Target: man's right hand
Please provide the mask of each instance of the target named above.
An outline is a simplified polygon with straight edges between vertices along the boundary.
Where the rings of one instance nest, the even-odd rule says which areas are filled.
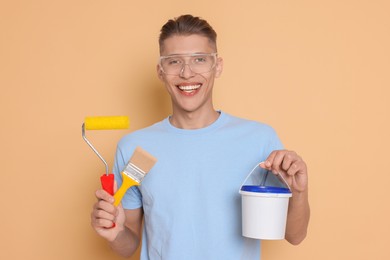
[[[95,195],[98,200],[94,205],[91,215],[91,224],[95,231],[102,237],[112,242],[116,239],[119,233],[125,229],[125,214],[123,209],[121,205],[117,207],[113,206],[114,201],[114,197],[104,190],[96,190]]]

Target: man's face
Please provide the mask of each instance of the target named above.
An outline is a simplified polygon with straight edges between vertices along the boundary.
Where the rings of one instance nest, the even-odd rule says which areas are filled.
[[[208,56],[207,59],[213,59],[213,65],[209,71],[199,70],[197,66],[202,66],[197,64],[204,59],[200,56],[193,56],[190,54],[210,54],[216,52],[215,48],[206,37],[196,34],[187,36],[173,36],[166,39],[163,43],[161,55],[168,58],[162,61],[171,66],[178,66],[174,74],[166,69],[161,68],[162,62],[157,67],[158,77],[163,81],[166,88],[171,97],[174,113],[205,111],[209,109],[213,109],[212,100],[212,90],[215,78],[221,74],[222,70],[222,59],[215,56]],[[173,65],[180,61],[179,65]]]

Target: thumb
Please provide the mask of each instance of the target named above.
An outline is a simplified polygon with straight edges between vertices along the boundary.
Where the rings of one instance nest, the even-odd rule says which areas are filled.
[[[118,189],[118,185],[116,180],[114,178],[113,191],[114,191],[113,194],[115,194]]]

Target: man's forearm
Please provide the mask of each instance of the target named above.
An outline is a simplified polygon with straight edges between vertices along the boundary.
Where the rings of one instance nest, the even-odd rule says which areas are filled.
[[[125,227],[118,235],[114,241],[110,242],[109,243],[113,251],[120,255],[124,257],[129,257],[134,254],[138,247],[140,242],[139,239],[136,234],[126,227]]]
[[[289,205],[287,222],[286,231],[286,240],[292,244],[296,245],[303,241],[306,236],[307,232],[308,225],[310,217],[310,209],[308,201],[308,191],[293,193],[293,196],[290,198]]]

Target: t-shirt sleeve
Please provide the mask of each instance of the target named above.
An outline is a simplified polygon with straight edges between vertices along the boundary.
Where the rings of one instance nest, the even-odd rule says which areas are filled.
[[[264,133],[266,137],[265,140],[266,138],[264,149],[264,155],[263,153],[264,159],[263,157],[264,161],[272,152],[276,150],[280,150],[284,149],[283,143],[282,142],[279,137],[274,128],[270,126],[266,126]]]
[[[280,139],[275,130],[271,127],[269,127],[269,136],[268,141],[269,139],[268,146],[266,149],[266,155],[268,158],[268,156],[272,151],[284,149],[284,147]]]

